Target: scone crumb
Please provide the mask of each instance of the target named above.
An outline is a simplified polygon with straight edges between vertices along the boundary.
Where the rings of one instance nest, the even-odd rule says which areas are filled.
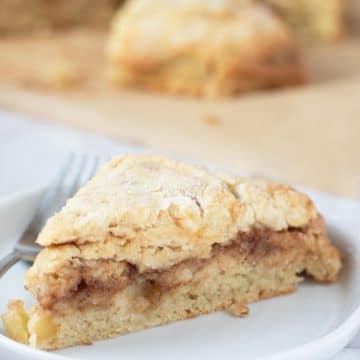
[[[233,303],[228,307],[227,312],[232,315],[238,317],[245,317],[249,315],[249,308],[245,305],[241,303]]]
[[[83,340],[82,345],[89,346],[93,345],[93,342],[89,341],[84,341]]]
[[[29,336],[28,325],[29,317],[25,309],[24,310],[24,305],[23,301],[17,300],[13,300],[8,303],[7,311],[2,317],[5,330],[9,337],[14,340],[21,343],[25,344],[29,344]]]
[[[217,116],[209,114],[206,114],[203,118],[203,123],[206,125],[213,127],[217,127],[221,126],[221,120]]]

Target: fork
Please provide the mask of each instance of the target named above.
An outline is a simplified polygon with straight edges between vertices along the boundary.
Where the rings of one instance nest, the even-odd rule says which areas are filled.
[[[33,219],[17,243],[12,251],[0,260],[0,278],[15,264],[21,260],[29,262],[33,262],[36,256],[40,250],[40,246],[35,243],[37,237],[46,220],[62,207],[68,198],[74,195],[78,189],[94,175],[100,164],[101,160],[100,156],[92,156],[85,154],[81,155],[77,155],[70,153],[64,163],[61,167],[57,175],[53,184],[43,197]]]

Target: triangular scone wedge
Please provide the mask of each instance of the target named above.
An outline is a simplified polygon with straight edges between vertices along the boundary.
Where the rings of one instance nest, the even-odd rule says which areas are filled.
[[[292,33],[284,22],[268,7],[248,1],[230,0],[211,1],[207,0],[159,0],[155,2],[146,0],[133,0],[125,4],[114,18],[106,51],[109,64],[110,79],[122,86],[133,87],[170,93],[210,97],[228,96],[257,89],[280,87],[304,83],[306,79],[305,71],[300,58],[298,45]]]
[[[247,303],[294,291],[298,283],[307,275],[317,281],[335,281],[341,267],[340,252],[329,242],[323,220],[308,197],[285,185],[239,178],[231,175],[211,173],[206,170],[157,156],[133,155],[114,159],[108,164],[64,206],[62,210],[50,219],[36,241],[44,247],[26,276],[26,288],[36,297],[37,305],[26,315],[20,302],[13,302],[4,318],[9,335],[32,346],[45,349],[54,349],[90,342],[219,310],[229,311],[237,315],[245,315]]]

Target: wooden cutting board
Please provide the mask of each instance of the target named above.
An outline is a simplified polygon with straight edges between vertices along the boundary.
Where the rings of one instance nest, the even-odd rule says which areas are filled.
[[[339,43],[304,48],[304,61],[309,70],[312,81],[306,86],[290,89],[249,94],[230,99],[207,101],[120,90],[112,87],[107,83],[104,69],[103,48],[106,34],[82,30],[59,34],[40,34],[33,36],[0,38],[0,106],[5,109],[21,112],[41,120],[79,128],[108,135],[113,138],[143,145],[166,152],[181,154],[195,159],[218,163],[227,167],[251,172],[294,183],[304,184],[324,191],[351,196],[359,195],[360,182],[360,37],[353,35]],[[76,84],[64,90],[56,88],[56,78],[68,70]]]

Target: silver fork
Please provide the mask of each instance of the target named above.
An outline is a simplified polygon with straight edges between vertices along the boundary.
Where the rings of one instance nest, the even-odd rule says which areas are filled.
[[[42,199],[35,215],[33,219],[11,252],[0,260],[0,277],[4,275],[13,265],[22,260],[33,262],[40,249],[35,241],[42,227],[48,218],[61,208],[69,197],[73,196],[76,191],[87,181],[92,177],[98,168],[101,160],[99,156],[77,155],[70,153],[56,177],[54,183],[46,193]]]

